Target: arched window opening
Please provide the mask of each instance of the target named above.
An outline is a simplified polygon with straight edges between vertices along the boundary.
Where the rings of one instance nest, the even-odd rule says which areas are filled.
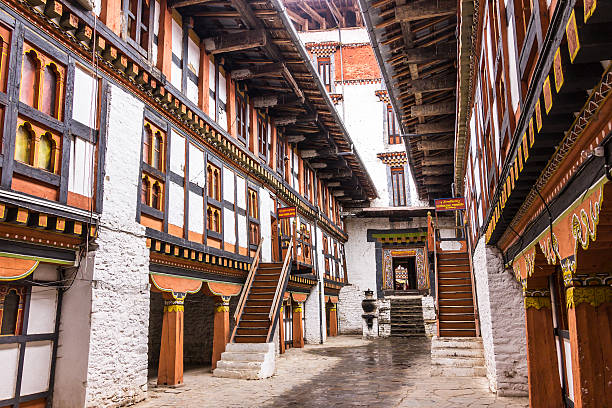
[[[42,135],[38,144],[37,167],[48,171],[53,172],[54,168],[53,163],[54,143],[50,135],[47,133]]]
[[[146,125],[145,128],[145,132],[143,146],[143,159],[146,163],[150,164],[152,163],[151,158],[152,136],[152,131],[150,126]]]
[[[207,221],[208,229],[211,230],[213,229],[213,212],[211,208],[209,207],[207,210]]]
[[[55,64],[48,64],[43,71],[43,84],[41,106],[40,110],[45,113],[53,117],[57,118],[57,96],[59,77]]]
[[[23,124],[17,128],[15,146],[15,154],[14,156],[15,160],[31,165],[32,163],[32,150],[34,135],[30,128],[28,124]]]
[[[213,230],[217,232],[220,232],[220,213],[219,211],[215,211],[213,215]]]
[[[152,193],[152,200],[151,205],[153,208],[160,209],[160,197],[161,189],[159,183],[155,183],[153,186]]]
[[[39,62],[35,52],[31,51],[24,54],[23,62],[22,75],[20,85],[20,101],[32,107],[37,108],[38,78]]]
[[[16,290],[13,289],[8,292],[9,293],[5,296],[3,304],[2,323],[0,331],[0,335],[14,335],[18,334],[17,329],[18,315],[19,303],[20,298]]]
[[[150,185],[149,181],[146,177],[142,179],[141,194],[141,202],[145,204],[150,206]]]
[[[154,142],[153,155],[151,165],[157,169],[162,170],[162,150],[163,140],[160,132],[156,132]]]

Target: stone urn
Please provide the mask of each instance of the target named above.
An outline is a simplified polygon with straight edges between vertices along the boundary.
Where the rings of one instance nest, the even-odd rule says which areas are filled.
[[[368,329],[372,329],[374,319],[376,318],[376,308],[377,310],[376,300],[373,296],[373,291],[369,289],[365,291],[365,299],[362,300],[362,308],[364,312],[362,316],[365,320],[367,324]]]

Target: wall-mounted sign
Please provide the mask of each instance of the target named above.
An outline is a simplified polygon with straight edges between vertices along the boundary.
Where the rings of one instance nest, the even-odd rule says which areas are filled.
[[[462,197],[458,198],[436,199],[435,202],[435,207],[436,211],[446,211],[465,210],[465,199]]]
[[[297,213],[296,208],[297,207],[286,207],[282,208],[278,208],[277,212],[278,216],[279,219],[290,218],[295,217]]]

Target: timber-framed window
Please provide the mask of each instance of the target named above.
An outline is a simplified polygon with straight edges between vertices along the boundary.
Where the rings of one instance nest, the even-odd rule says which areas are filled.
[[[143,132],[142,166],[141,187],[141,204],[159,211],[163,211],[165,194],[164,189],[165,172],[166,134],[161,128],[149,121],[145,120]]]
[[[323,251],[324,261],[325,275],[330,275],[330,268],[329,239],[325,234],[323,237]]]
[[[236,124],[236,133],[239,140],[246,144],[248,133],[248,110],[246,100],[246,95],[241,92],[238,88],[238,85],[236,85],[236,91],[235,104],[236,116],[235,120]]]
[[[25,288],[17,286],[8,286],[2,285],[0,289],[0,336],[16,336],[22,334],[23,309],[25,298]]]
[[[208,203],[207,208],[207,229],[214,232],[218,233],[222,233],[221,218],[221,209]]]
[[[331,61],[329,56],[325,57],[318,57],[317,62],[318,72],[321,80],[325,87],[328,92],[331,92],[332,87],[331,86]]]
[[[311,181],[312,176],[312,172],[309,167],[305,164],[304,165],[304,171],[303,175],[304,179],[304,196],[307,200],[312,202],[312,179]]]
[[[401,144],[401,138],[398,125],[396,119],[393,109],[391,104],[387,104],[386,113],[386,119],[388,142],[390,144]]]
[[[267,118],[262,114],[258,112],[257,119],[257,127],[258,143],[259,155],[261,159],[267,162],[268,154],[268,129]]]
[[[207,167],[207,191],[208,197],[213,199],[217,201],[221,201],[221,172],[220,168],[208,162]]]
[[[154,13],[154,1],[150,0],[122,0],[123,15],[125,16],[126,28],[125,26],[126,39],[129,44],[145,56],[148,56],[150,47],[151,33],[152,24]]]
[[[405,180],[404,169],[403,167],[392,167],[391,170],[391,182],[392,192],[393,206],[406,206]]]
[[[252,245],[258,245],[260,241],[259,209],[258,202],[258,194],[256,190],[252,188],[248,188],[247,196],[248,202],[248,215],[249,223],[248,227],[249,239],[249,243]]]
[[[288,159],[286,154],[287,146],[285,139],[281,135],[277,133],[276,144],[276,158],[277,160],[276,165],[276,169],[279,174],[284,178],[286,173],[286,164]]]

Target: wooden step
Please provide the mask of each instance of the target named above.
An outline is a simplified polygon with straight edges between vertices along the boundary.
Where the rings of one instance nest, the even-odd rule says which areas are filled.
[[[256,306],[264,306],[268,308],[268,309],[271,307],[273,298],[263,299],[255,299],[249,296],[246,302],[245,307]]]
[[[270,296],[274,296],[275,291],[277,286],[263,285],[261,281],[258,286],[253,285],[251,288],[249,296],[252,294],[257,293],[269,293],[273,294]]]
[[[439,329],[439,336],[442,337],[476,337],[476,331],[474,330],[451,329],[450,329]]]
[[[261,280],[255,279],[252,285],[252,288],[261,287],[265,287],[267,291],[271,288],[274,292],[276,289],[277,284],[278,280],[278,277],[277,279],[273,281],[265,280]]]
[[[443,261],[451,260],[455,260],[468,261],[469,259],[468,254],[465,252],[438,252],[438,260],[445,260]]]
[[[268,328],[266,327],[243,327],[242,324],[238,327],[236,334],[238,335],[253,336],[266,336],[268,332]]]
[[[278,263],[260,263],[258,267],[258,270],[263,270],[276,269],[281,270],[283,265],[282,261]]]
[[[470,272],[468,271],[438,271],[438,276],[439,278],[446,277],[465,277],[470,278],[471,276]]]
[[[446,306],[473,306],[472,298],[471,297],[469,298],[445,299],[439,299],[439,307]]]
[[[444,264],[438,263],[438,271],[441,272],[469,272],[470,268],[469,264],[461,264],[463,265],[455,264]]]
[[[471,330],[475,330],[475,323],[472,319],[472,321],[446,321],[440,320],[439,323],[441,329],[454,329]]]
[[[468,278],[440,278],[439,281],[439,285],[470,285],[470,289],[471,287],[471,280]]]
[[[269,314],[270,308],[270,306],[255,306],[245,305],[244,309],[244,313],[264,313]]]
[[[274,282],[274,283],[278,282],[279,278],[279,275],[263,275],[257,274],[254,279],[254,282]]]
[[[236,334],[235,338],[234,336],[234,341],[237,343],[265,343],[267,338],[267,335],[260,336],[250,335],[240,335]]]
[[[458,305],[457,306],[453,305],[439,305],[439,312],[440,316],[443,316],[445,312],[446,313],[462,313],[466,314],[469,313],[473,313],[474,311],[473,304],[472,306]]]
[[[259,320],[264,320],[269,321],[269,311],[263,312],[246,312],[245,310],[241,316],[241,321],[244,320],[254,320],[252,321]]]
[[[459,321],[474,320],[474,314],[472,313],[441,313],[439,318],[445,321]]]
[[[446,290],[451,291],[464,291],[470,290],[471,292],[471,284],[457,283],[439,283],[439,290],[441,293]]]
[[[472,297],[472,291],[462,290],[460,291],[443,291],[439,293],[439,299],[452,299]]]
[[[239,327],[251,327],[264,328],[268,328],[269,326],[269,320],[267,319],[245,319],[243,314],[239,324]]]
[[[265,300],[269,299],[271,300],[274,296],[275,292],[271,291],[273,292],[255,292],[251,293],[248,295],[248,299],[261,299]]]

